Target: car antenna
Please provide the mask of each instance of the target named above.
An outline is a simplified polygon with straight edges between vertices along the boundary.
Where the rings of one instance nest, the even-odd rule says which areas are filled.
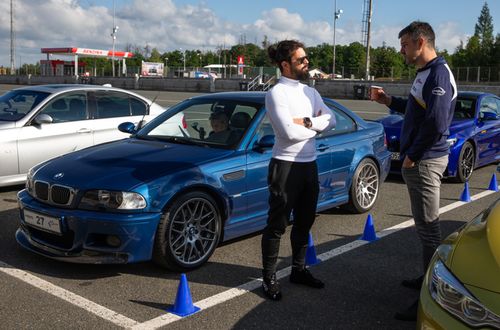
[[[147,110],[143,115],[137,126],[136,132],[137,131],[142,128],[142,127],[144,123],[144,119],[147,113],[149,113],[149,111],[151,107],[152,104],[155,103],[155,102],[159,95],[159,93],[158,93],[151,102],[152,103],[148,104]]]

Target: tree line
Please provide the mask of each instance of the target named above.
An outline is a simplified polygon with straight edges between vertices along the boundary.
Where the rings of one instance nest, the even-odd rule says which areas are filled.
[[[141,47],[130,44],[126,45],[125,50],[133,53],[134,57],[126,60],[127,67],[140,68],[142,61],[151,62],[160,62],[171,68],[201,68],[209,64],[237,64],[237,56],[244,56],[246,68],[259,67],[273,67],[267,55],[267,49],[271,44],[266,36],[260,46],[252,43],[239,44],[227,48],[220,45],[216,50],[203,51],[199,49],[189,50],[183,50],[179,49],[162,53],[156,48],[152,48],[148,45]],[[486,2],[485,2],[475,25],[474,35],[469,38],[466,43],[462,42],[450,55],[447,50],[438,50],[438,54],[445,58],[458,78],[467,75],[476,75],[478,80],[500,81],[500,33],[494,36],[493,20]],[[411,80],[415,72],[415,68],[405,65],[403,57],[399,53],[398,49],[384,44],[380,47],[370,49],[370,75],[380,79],[407,79]],[[354,42],[348,45],[336,45],[336,73],[348,78],[363,78],[366,72],[366,48],[359,42]],[[333,61],[333,48],[331,44],[324,43],[311,47],[307,47],[307,52],[310,59],[310,68],[317,68],[328,74],[332,73]],[[90,70],[97,66],[97,73],[111,73],[111,61],[107,59],[82,59]],[[36,67],[34,68],[25,64],[25,72],[36,71]],[[485,77],[480,79],[479,68],[483,68],[481,74]]]

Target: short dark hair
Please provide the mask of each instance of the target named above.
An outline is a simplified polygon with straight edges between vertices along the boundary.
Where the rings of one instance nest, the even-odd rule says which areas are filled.
[[[227,125],[229,121],[228,117],[225,112],[221,111],[217,111],[215,112],[214,112],[210,115],[209,120],[217,120],[226,123]]]
[[[432,28],[429,23],[418,21],[414,21],[407,26],[399,32],[398,39],[405,35],[410,35],[413,41],[417,41],[419,37],[425,38],[430,46],[435,50],[435,34]]]
[[[305,48],[304,44],[296,40],[283,40],[276,44],[274,44],[268,47],[268,55],[272,62],[276,65],[282,70],[281,63],[283,61],[291,62],[292,55],[297,49],[301,48]]]

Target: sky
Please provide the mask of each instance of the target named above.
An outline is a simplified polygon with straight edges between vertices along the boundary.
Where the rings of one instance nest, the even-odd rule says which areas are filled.
[[[362,39],[363,0],[166,0],[14,0],[15,65],[22,63],[34,63],[46,57],[40,53],[41,48],[66,47],[76,47],[111,50],[113,19],[117,28],[115,50],[125,50],[127,45],[156,48],[162,53],[176,49],[209,51],[222,47],[228,48],[242,41],[261,45],[265,36],[272,43],[286,38],[298,39],[310,47],[325,43],[333,44],[333,19],[334,7],[343,11],[335,25],[336,45],[346,45]],[[398,32],[413,20],[428,21],[436,31],[436,48],[453,53],[460,42],[466,43],[472,35],[485,0],[372,0],[373,7],[370,38],[372,47],[378,47],[384,44],[399,49]],[[0,4],[0,66],[10,67],[10,1],[2,0]],[[487,0],[493,22],[495,36],[500,32],[500,0]]]

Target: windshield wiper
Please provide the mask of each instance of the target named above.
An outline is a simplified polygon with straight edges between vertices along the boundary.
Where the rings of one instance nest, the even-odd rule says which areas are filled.
[[[141,136],[141,138],[149,140],[154,140],[163,141],[188,145],[196,145],[206,147],[208,146],[203,142],[189,138],[190,137],[172,136],[161,136],[149,135],[147,136]]]

